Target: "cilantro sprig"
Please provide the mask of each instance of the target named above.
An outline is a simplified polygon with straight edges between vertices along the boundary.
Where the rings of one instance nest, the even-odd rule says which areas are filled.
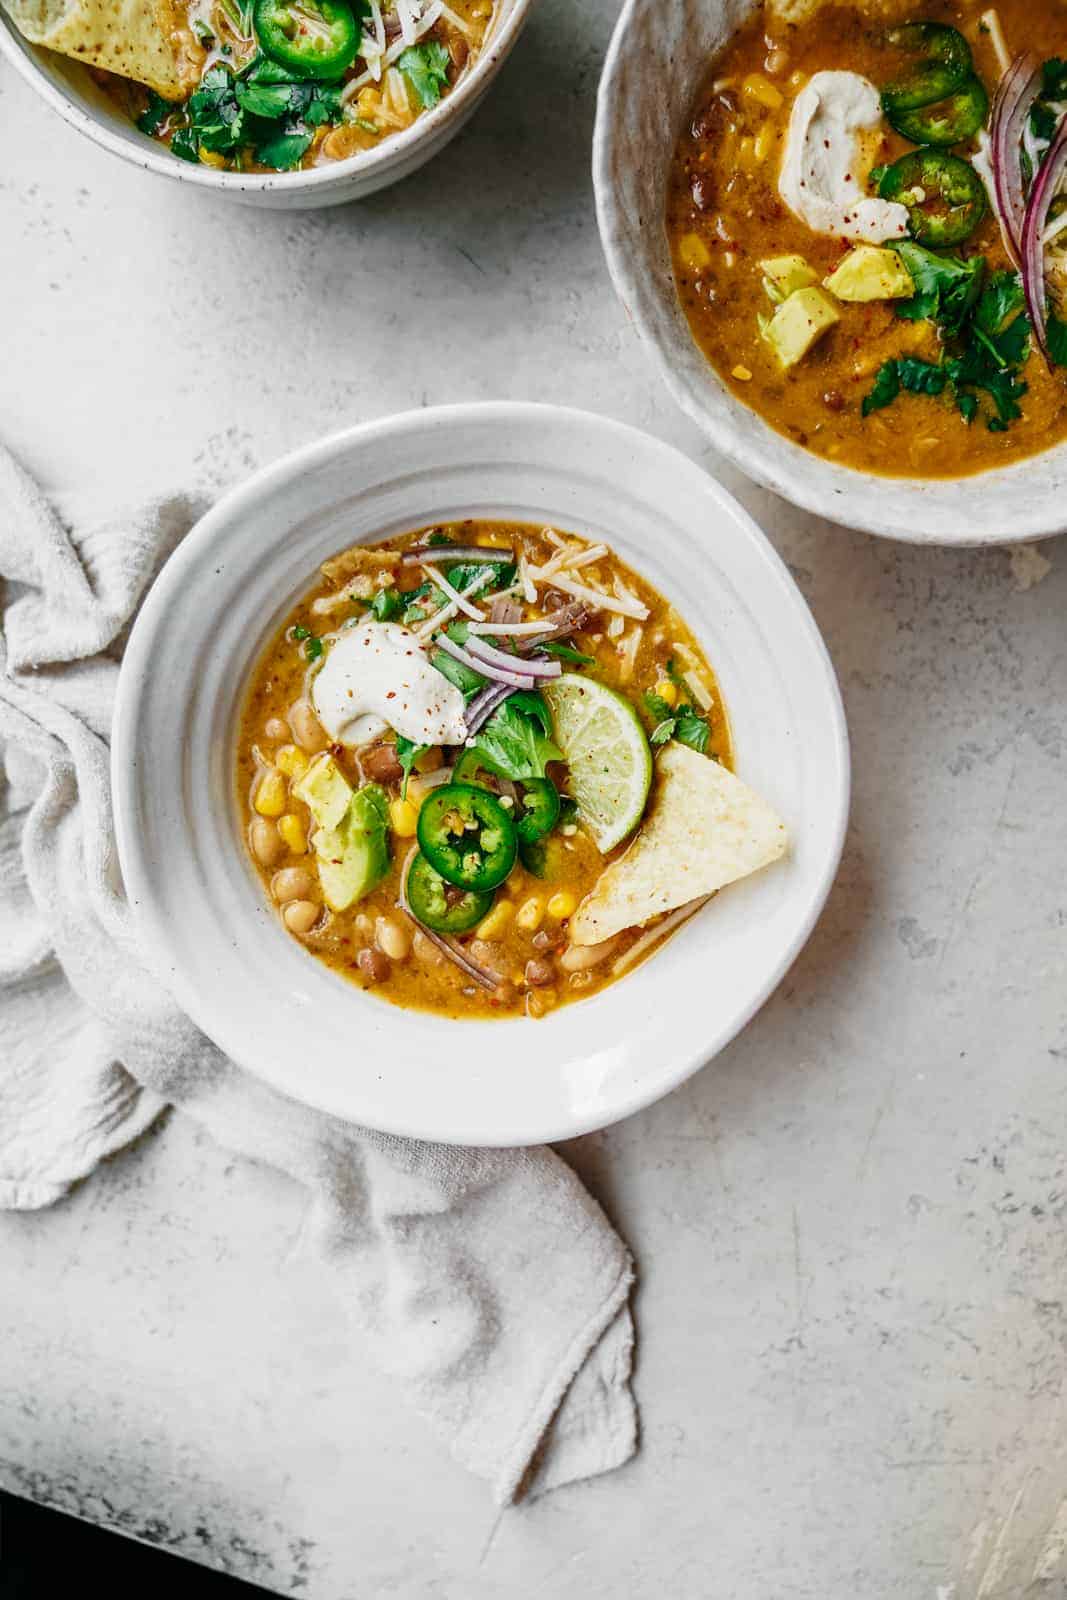
[[[861,406],[863,417],[892,404],[901,393],[950,396],[967,425],[980,414],[983,399],[993,404],[985,413],[988,430],[1003,431],[1022,414],[1020,402],[1029,389],[1021,374],[1031,349],[1031,324],[1025,313],[1025,299],[1019,276],[1010,270],[988,274],[983,256],[965,260],[935,254],[912,242],[894,244],[917,286],[915,295],[897,306],[897,315],[907,320],[929,320],[936,323],[945,351],[938,362],[903,356],[883,363]],[[1063,353],[1067,357],[1067,331],[1064,327]]]
[[[235,158],[247,147],[251,147],[257,163],[279,170],[289,170],[297,166],[310,146],[317,126],[338,122],[342,118],[341,85],[297,78],[286,68],[260,54],[237,73],[221,60],[209,66],[183,108],[152,96],[138,126],[146,133],[158,133],[168,118],[178,121],[171,138],[171,152],[188,161],[199,162],[202,150]]]
[[[437,41],[428,41],[410,47],[403,51],[397,59],[397,66],[410,82],[424,109],[430,109],[438,103],[448,83],[448,71],[451,59],[448,50]]]
[[[673,739],[706,755],[710,740],[710,728],[706,718],[686,699],[673,707],[662,695],[649,691],[643,695],[645,707],[654,724],[649,736],[651,744],[658,747]],[[691,692],[684,676],[670,660],[665,668],[669,678],[681,692],[688,696]]]

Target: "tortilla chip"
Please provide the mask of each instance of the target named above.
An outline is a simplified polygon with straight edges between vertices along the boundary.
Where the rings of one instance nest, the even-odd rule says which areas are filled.
[[[322,563],[320,570],[327,579],[336,584],[343,584],[350,578],[357,576],[373,577],[398,568],[401,561],[401,552],[376,550],[360,545],[355,545]]]
[[[31,42],[151,87],[168,100],[181,100],[197,85],[205,56],[176,0],[0,0],[22,35]]]
[[[607,868],[571,919],[569,933],[572,944],[593,945],[736,881],[779,859],[787,851],[786,827],[770,806],[730,771],[688,747],[672,741],[657,761],[657,787],[651,810],[629,850]]]

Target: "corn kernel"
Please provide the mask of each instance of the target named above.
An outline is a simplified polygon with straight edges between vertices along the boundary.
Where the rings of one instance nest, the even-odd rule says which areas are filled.
[[[542,919],[544,912],[543,902],[539,896],[532,896],[523,902],[515,918],[516,926],[525,931],[533,931],[537,929]]]
[[[784,101],[780,90],[763,75],[758,73],[753,73],[746,76],[741,85],[742,95],[762,105],[770,110],[778,110]]]
[[[226,168],[226,158],[222,153],[211,150],[200,144],[198,154],[200,162],[214,168],[221,169]]]
[[[502,897],[477,926],[477,936],[481,940],[492,940],[500,938],[512,916],[514,909],[513,902]]]
[[[737,165],[747,172],[751,172],[755,167],[754,140],[751,136],[745,136],[740,140],[737,155]]]
[[[286,811],[287,787],[283,775],[275,769],[269,769],[264,773],[257,786],[253,802],[254,808],[261,816],[278,818]]]
[[[678,692],[675,683],[666,678],[659,681],[655,686],[654,693],[672,707],[676,704]]]
[[[732,367],[732,375],[737,380],[743,382],[751,381],[753,375],[750,369],[743,365],[739,364]]]
[[[559,920],[566,918],[572,915],[577,906],[577,897],[569,891],[559,891],[549,899],[547,909],[550,916]]]
[[[678,250],[681,261],[688,270],[696,272],[706,269],[711,263],[711,252],[697,233],[688,233],[680,240]]]
[[[292,853],[300,855],[307,852],[307,835],[302,820],[295,813],[287,813],[280,818],[277,825],[278,831],[287,847]]]
[[[299,778],[303,776],[309,767],[309,757],[296,745],[289,744],[279,748],[274,757],[275,763],[279,770],[290,778]]]
[[[773,124],[768,120],[761,127],[755,138],[754,149],[754,154],[757,160],[762,162],[767,159],[774,147],[776,136]]]
[[[391,826],[397,836],[403,838],[413,837],[416,831],[418,816],[417,808],[407,799],[396,799],[391,802],[389,809]]]

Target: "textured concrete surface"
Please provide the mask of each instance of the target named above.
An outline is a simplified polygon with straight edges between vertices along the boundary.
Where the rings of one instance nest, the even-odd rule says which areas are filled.
[[[640,1264],[638,1389],[644,1428],[641,1456],[621,1473],[496,1518],[483,1488],[456,1469],[347,1339],[328,1284],[292,1259],[299,1199],[273,1175],[231,1160],[174,1118],[47,1215],[0,1218],[0,1479],[8,1486],[277,1589],[325,1600],[476,1600],[597,1594],[652,1600],[1060,1600],[1067,1592],[1067,1246],[1067,1059],[1064,753],[1067,550],[952,554],[891,547],[806,519],[719,467],[652,380],[602,270],[586,175],[595,83],[615,0],[544,1],[491,101],[452,150],[421,176],[357,209],[288,219],[230,208],[147,179],[92,151],[0,73],[0,279],[6,288],[0,430],[55,489],[93,483],[109,498],[171,481],[218,485],[325,429],[408,405],[484,395],[567,400],[641,423],[721,471],[786,554],[825,632],[845,690],[856,756],[854,821],[839,885],[807,950],[772,1002],[720,1061],[665,1103],[570,1152],[633,1244]]]

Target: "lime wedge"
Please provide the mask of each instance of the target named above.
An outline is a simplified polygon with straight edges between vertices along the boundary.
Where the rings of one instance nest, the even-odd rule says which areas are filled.
[[[555,738],[570,769],[572,792],[582,821],[602,853],[607,853],[636,827],[644,812],[652,776],[652,760],[648,741],[636,711],[625,698],[596,680],[569,672],[544,685],[543,692],[551,713]]]

